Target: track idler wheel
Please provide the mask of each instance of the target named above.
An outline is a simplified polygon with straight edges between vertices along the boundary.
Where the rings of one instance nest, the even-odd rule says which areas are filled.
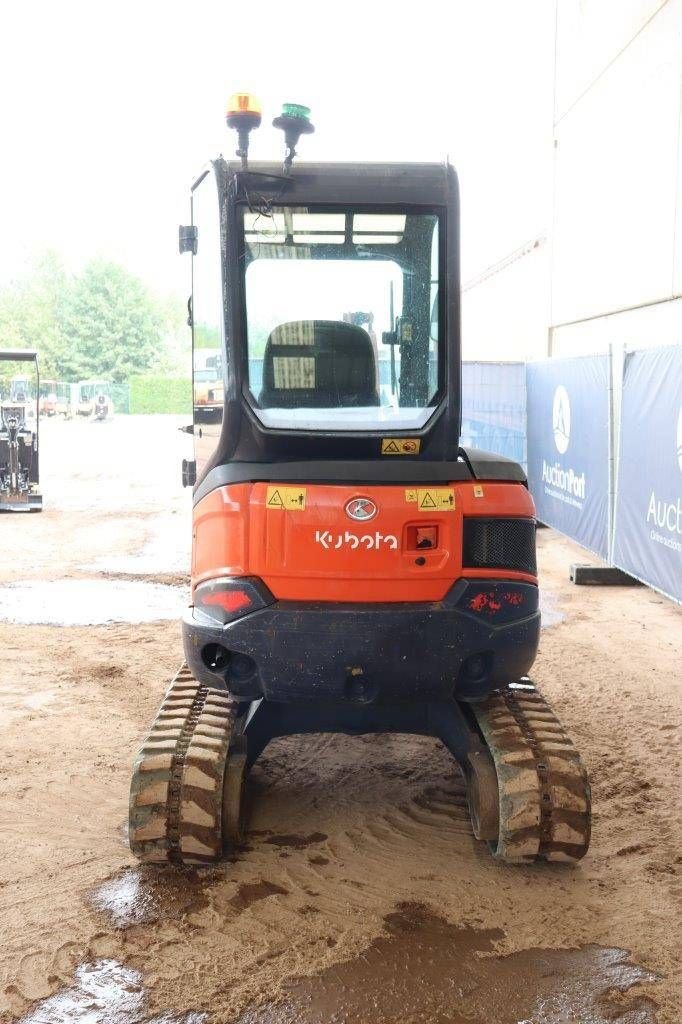
[[[223,785],[222,820],[222,835],[224,848],[237,847],[244,842],[244,827],[245,787],[247,768],[247,756],[245,744],[234,744],[230,749],[227,761]]]
[[[467,779],[467,799],[472,827],[476,840],[496,841],[499,833],[499,796],[496,770],[490,754],[485,750],[469,752],[465,771]]]

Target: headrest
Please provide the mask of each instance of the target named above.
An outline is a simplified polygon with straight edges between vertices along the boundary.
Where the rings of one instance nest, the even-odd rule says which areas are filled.
[[[261,407],[339,407],[379,405],[377,388],[375,356],[371,338],[363,328],[341,321],[319,320],[302,320],[283,323],[274,328],[266,343],[263,366],[263,387],[260,398]]]

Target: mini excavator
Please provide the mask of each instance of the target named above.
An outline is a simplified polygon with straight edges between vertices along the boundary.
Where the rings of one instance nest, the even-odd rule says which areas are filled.
[[[550,706],[529,678],[540,636],[535,510],[522,467],[500,456],[460,446],[461,381],[458,182],[449,163],[300,163],[295,160],[299,139],[313,131],[308,108],[288,103],[273,124],[284,133],[284,163],[248,163],[249,136],[261,121],[261,108],[251,95],[238,94],[228,108],[227,122],[238,134],[237,160],[214,159],[191,186],[192,223],[180,229],[180,251],[192,253],[192,295],[189,306],[194,339],[219,338],[223,379],[220,414],[209,419],[198,405],[192,426],[194,458],[183,463],[183,482],[194,489],[191,601],[183,620],[185,663],[171,684],[135,764],[130,797],[130,845],[142,862],[207,865],[239,847],[243,834],[243,795],[249,769],[273,737],[317,732],[354,734],[409,733],[438,737],[465,777],[473,834],[504,862],[577,861],[587,852],[590,834],[590,790],[581,759]]]

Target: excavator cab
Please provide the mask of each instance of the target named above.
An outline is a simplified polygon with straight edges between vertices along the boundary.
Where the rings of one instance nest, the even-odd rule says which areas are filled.
[[[174,681],[137,763],[131,797],[131,846],[146,860],[205,863],[241,840],[241,796],[248,768],[274,736],[308,732],[404,732],[438,736],[465,775],[474,834],[505,861],[577,860],[589,841],[589,790],[580,760],[551,710],[527,676],[536,656],[540,632],[534,509],[522,467],[496,455],[460,447],[459,197],[455,170],[447,164],[293,163],[296,143],[312,129],[306,108],[289,104],[274,125],[285,130],[285,164],[248,164],[248,133],[261,119],[250,98],[241,95],[227,119],[239,131],[238,163],[215,159],[191,187],[192,224],[180,229],[180,250],[192,252],[191,320],[195,345],[207,336],[220,340],[224,386],[219,414],[208,421],[195,399],[194,459],[183,465],[183,481],[193,486],[193,539],[190,605],[182,623],[186,665]],[[173,761],[165,790],[155,767],[162,753]]]

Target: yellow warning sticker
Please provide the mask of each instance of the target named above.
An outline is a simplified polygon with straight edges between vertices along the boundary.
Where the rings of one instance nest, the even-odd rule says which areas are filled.
[[[266,508],[270,510],[274,509],[295,510],[305,510],[306,504],[306,488],[301,487],[271,486],[267,488]]]
[[[381,455],[411,455],[418,454],[420,450],[420,439],[410,438],[403,439],[393,438],[383,438],[381,445]]]
[[[405,489],[405,501],[408,503],[417,503],[418,499],[418,493],[416,489]]]
[[[483,486],[479,484],[473,486],[473,496],[476,498],[480,498],[484,497],[484,491]]]
[[[449,488],[430,488],[417,490],[417,503],[420,511],[453,511],[455,508],[455,497],[454,490]]]

